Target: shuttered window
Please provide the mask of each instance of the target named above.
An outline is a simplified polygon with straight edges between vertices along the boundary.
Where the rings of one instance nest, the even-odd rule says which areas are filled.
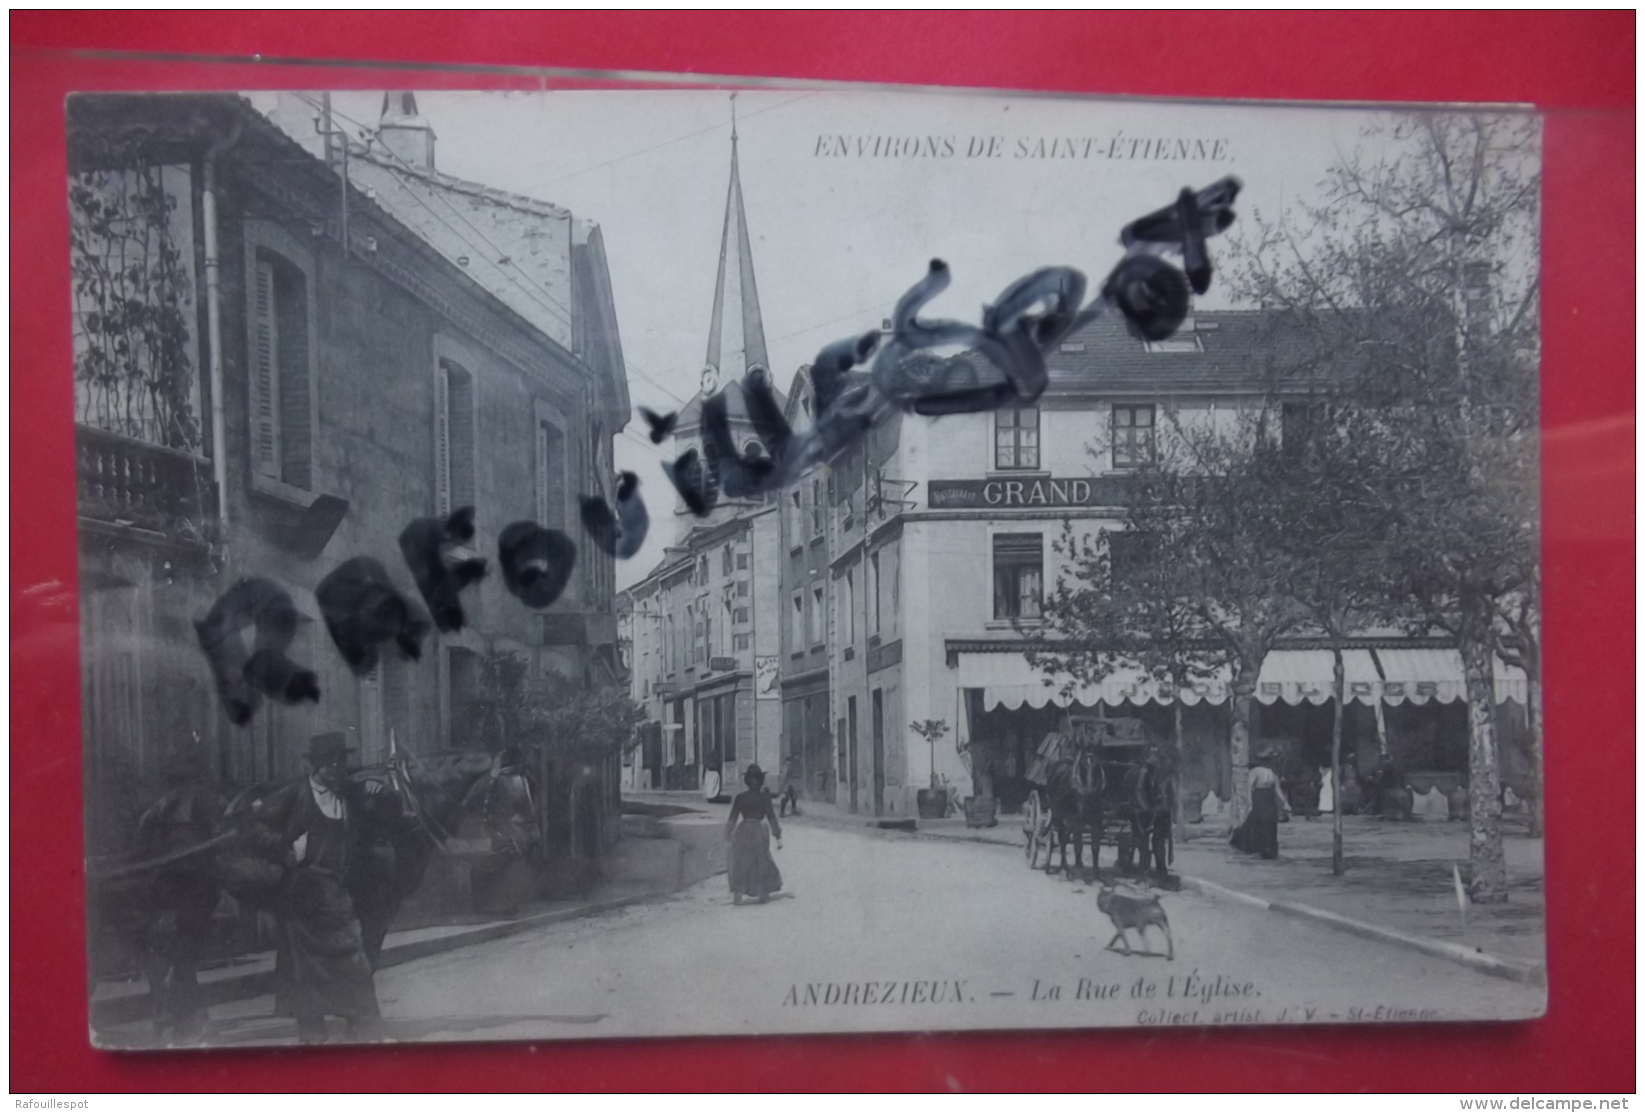
[[[280,407],[278,397],[277,347],[278,343],[275,304],[274,266],[270,261],[260,260],[255,265],[252,299],[252,343],[255,431],[253,440],[254,460],[258,473],[277,480],[281,479],[283,457],[280,442]]]
[[[382,661],[360,680],[360,739],[361,757],[366,765],[383,761],[387,746],[383,712],[381,679],[383,671]]]
[[[462,366],[448,359],[440,359],[436,378],[437,400],[436,425],[436,490],[437,512],[447,515],[458,508],[476,505],[476,436],[475,393],[473,376]]]
[[[248,269],[249,403],[251,426],[251,453],[254,476],[305,490],[313,489],[314,476],[316,391],[311,330],[310,281],[304,269],[285,256],[253,244]]]
[[[274,293],[278,410],[278,438],[282,480],[289,485],[306,490],[313,488],[313,430],[311,426],[313,380],[310,358],[308,287],[303,275],[293,267],[280,266],[274,272]]]
[[[537,509],[539,520],[546,528],[565,529],[565,485],[566,479],[565,438],[559,428],[549,421],[539,419],[537,426]]]

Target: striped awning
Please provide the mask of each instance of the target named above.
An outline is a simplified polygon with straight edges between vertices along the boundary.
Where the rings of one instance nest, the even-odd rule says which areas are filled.
[[[1225,703],[1231,694],[1228,669],[1177,691],[1134,669],[1118,669],[1096,684],[1048,683],[1019,656],[1004,654],[960,654],[960,688],[981,688],[984,709],[1083,705],[1088,707],[1154,703],[1167,704],[1178,698],[1185,706]],[[1344,679],[1346,700],[1372,706],[1379,699],[1389,704],[1451,702],[1466,696],[1460,653],[1451,649],[1355,649],[1344,652]],[[1334,692],[1333,655],[1328,649],[1272,650],[1266,658],[1253,695],[1262,704],[1319,705],[1329,702]],[[1497,702],[1526,702],[1526,682],[1523,670],[1496,662],[1495,692]]]
[[[1455,649],[1384,649],[1375,651],[1381,666],[1382,676],[1378,692],[1385,703],[1398,704],[1409,702],[1421,705],[1433,701],[1448,703],[1467,697],[1461,654]],[[1494,689],[1497,704],[1512,701],[1524,705],[1527,701],[1527,677],[1522,669],[1494,660]]]

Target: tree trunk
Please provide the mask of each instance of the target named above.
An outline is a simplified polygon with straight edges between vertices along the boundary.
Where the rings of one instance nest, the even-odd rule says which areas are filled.
[[[1173,703],[1173,743],[1171,789],[1172,820],[1175,837],[1183,840],[1186,834],[1182,817],[1182,766],[1184,762],[1183,753],[1182,704],[1180,696],[1184,686],[1178,684]]]
[[[1333,790],[1333,840],[1332,871],[1334,876],[1340,876],[1345,872],[1342,819],[1343,811],[1340,802],[1340,787],[1342,779],[1342,742],[1345,689],[1345,668],[1341,645],[1332,646],[1333,658],[1333,682],[1334,686],[1331,769]]]
[[[1470,724],[1469,764],[1471,899],[1477,903],[1499,903],[1507,900],[1507,881],[1501,827],[1501,804],[1498,747],[1495,724],[1494,681],[1490,649],[1482,637],[1463,637],[1460,646],[1466,684]]]
[[[1544,831],[1544,798],[1545,794],[1543,728],[1543,705],[1539,671],[1527,668],[1527,721],[1531,738],[1533,788],[1531,804],[1530,833],[1532,837],[1542,838]]]
[[[1251,754],[1251,719],[1255,686],[1255,673],[1242,667],[1240,676],[1234,681],[1233,688],[1230,728],[1231,797],[1229,811],[1231,828],[1243,822],[1250,809],[1249,765]]]

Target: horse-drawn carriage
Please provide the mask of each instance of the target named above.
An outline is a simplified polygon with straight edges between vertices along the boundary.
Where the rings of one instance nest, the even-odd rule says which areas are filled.
[[[1119,868],[1128,869],[1137,857],[1145,870],[1152,857],[1157,872],[1164,873],[1171,858],[1171,801],[1175,793],[1171,775],[1142,719],[1068,716],[1059,730],[1046,735],[1026,773],[1032,787],[1024,807],[1025,856],[1031,869],[1040,868],[1040,852],[1045,851],[1044,872],[1053,873],[1053,856],[1059,854],[1063,870],[1069,877],[1082,868],[1084,846],[1091,846],[1091,874],[1096,874],[1103,844],[1116,847]],[[1074,852],[1074,867],[1070,871],[1067,859],[1070,846]]]

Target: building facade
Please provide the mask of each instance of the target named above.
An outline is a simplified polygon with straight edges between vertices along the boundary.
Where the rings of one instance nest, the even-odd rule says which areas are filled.
[[[848,811],[891,816],[915,816],[918,790],[945,783],[961,795],[993,795],[1006,810],[1020,805],[1030,787],[1024,776],[1040,742],[1068,713],[1141,718],[1156,738],[1170,738],[1174,702],[1184,705],[1181,790],[1186,814],[1229,795],[1227,685],[1214,680],[1179,694],[1124,672],[1065,697],[1027,662],[1028,637],[1043,625],[1045,600],[1069,564],[1059,547],[1069,537],[1082,546],[1124,527],[1123,500],[1128,475],[1147,462],[1178,451],[1195,430],[1233,432],[1267,395],[1276,340],[1258,312],[1198,313],[1168,342],[1135,341],[1115,319],[1101,320],[1065,340],[1049,357],[1050,385],[1036,405],[942,418],[893,417],[835,463],[831,474],[829,696],[835,743],[836,803]],[[1412,779],[1419,789],[1456,783],[1466,766],[1466,727],[1460,661],[1440,642],[1368,635],[1349,653],[1347,748],[1368,769],[1383,751],[1422,775]],[[1329,755],[1332,660],[1324,645],[1299,639],[1271,652],[1258,683],[1258,738]],[[1523,718],[1524,675],[1499,663],[1498,696],[1509,737]],[[933,744],[911,728],[930,719],[943,723],[947,732]]]
[[[494,553],[497,533],[514,519],[547,521],[578,537],[576,496],[610,488],[611,435],[627,421],[628,399],[599,230],[551,206],[461,182],[433,170],[431,130],[419,167],[380,164],[364,146],[324,157],[310,152],[244,98],[216,95],[76,97],[68,111],[73,227],[86,768],[89,784],[139,797],[151,790],[170,755],[188,746],[214,777],[245,783],[294,775],[313,735],[343,730],[363,763],[383,757],[391,744],[421,752],[470,746],[483,658],[503,651],[585,683],[616,683],[610,561],[585,560],[565,597],[543,613],[526,610],[493,575],[464,594],[468,628],[428,639],[420,663],[388,655],[371,676],[355,678],[331,644],[313,594],[321,579],[348,557],[376,557],[408,595],[415,591],[398,552],[397,536],[412,519],[477,507],[476,553]],[[246,728],[227,723],[192,626],[230,584],[247,575],[271,579],[289,593],[303,616],[290,657],[319,674],[319,704],[265,705]],[[532,314],[500,278],[472,274],[472,247],[452,229],[428,235],[407,212],[445,199],[555,243],[561,282]],[[163,323],[165,343],[145,350],[140,382],[110,374],[106,353],[123,342],[105,308],[117,300]],[[149,265],[122,287],[107,259],[146,235]],[[416,126],[396,141],[415,151]]]
[[[778,669],[782,695],[782,762],[778,769],[804,799],[836,800],[839,764],[834,752],[831,724],[831,666],[829,648],[835,637],[835,587],[828,567],[831,539],[836,525],[829,495],[831,480],[829,470],[819,465],[779,495],[780,577],[774,605],[780,616]],[[802,367],[795,375],[788,394],[785,416],[796,435],[811,429],[815,419],[815,401],[807,367]]]
[[[627,781],[638,788],[698,790],[713,771],[726,791],[734,793],[743,769],[757,762],[776,782],[782,764],[778,641],[780,634],[778,553],[781,543],[777,496],[736,500],[721,495],[708,515],[697,517],[675,500],[675,542],[655,569],[624,593],[632,604],[635,652],[630,695],[648,711],[638,760]],[[751,369],[769,367],[733,133],[731,165],[719,264],[700,391],[677,414],[672,452],[703,451],[703,404],[724,385],[731,436],[740,448],[759,442],[738,384]]]

